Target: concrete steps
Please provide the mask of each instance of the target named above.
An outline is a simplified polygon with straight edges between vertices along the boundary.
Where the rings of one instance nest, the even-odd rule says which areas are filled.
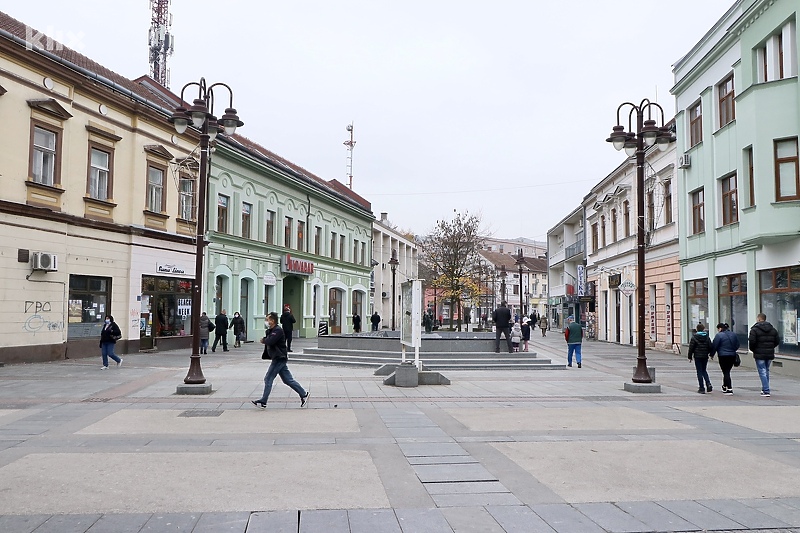
[[[424,352],[419,355],[426,368],[437,371],[456,370],[541,370],[564,369],[566,365],[553,363],[550,359],[538,357],[535,352],[502,353],[472,352]],[[382,351],[343,349],[305,348],[303,354],[292,354],[290,361],[294,364],[301,363],[369,367],[378,368],[387,364],[399,364],[402,354],[397,351]],[[413,351],[408,350],[407,359],[413,360]]]

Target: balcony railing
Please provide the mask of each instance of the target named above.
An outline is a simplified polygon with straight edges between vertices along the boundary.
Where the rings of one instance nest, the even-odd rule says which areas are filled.
[[[574,243],[566,248],[565,253],[565,259],[568,260],[578,255],[582,255],[584,252],[584,240],[579,240]]]

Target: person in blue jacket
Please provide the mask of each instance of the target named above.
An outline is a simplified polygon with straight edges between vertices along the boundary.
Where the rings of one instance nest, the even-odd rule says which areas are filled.
[[[718,332],[713,341],[711,355],[718,355],[718,361],[723,374],[723,381],[722,390],[723,394],[729,395],[733,394],[732,384],[730,372],[736,362],[737,351],[740,347],[740,343],[737,335],[730,331],[728,323],[720,323],[716,326]]]

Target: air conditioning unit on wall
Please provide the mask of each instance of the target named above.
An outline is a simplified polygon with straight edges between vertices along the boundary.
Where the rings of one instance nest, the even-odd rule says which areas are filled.
[[[57,257],[55,254],[44,252],[34,252],[32,255],[32,266],[33,270],[53,272],[58,270],[57,263]]]
[[[690,168],[691,164],[691,159],[689,154],[688,153],[679,157],[679,159],[678,164],[679,168]]]

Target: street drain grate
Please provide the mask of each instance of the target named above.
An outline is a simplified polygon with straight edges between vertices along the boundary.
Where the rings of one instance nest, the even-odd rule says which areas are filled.
[[[180,417],[218,417],[224,412],[221,410],[188,410],[183,412],[178,415]]]
[[[105,398],[92,397],[84,399],[83,398],[82,402],[98,402],[103,403],[111,401],[111,398]]]

